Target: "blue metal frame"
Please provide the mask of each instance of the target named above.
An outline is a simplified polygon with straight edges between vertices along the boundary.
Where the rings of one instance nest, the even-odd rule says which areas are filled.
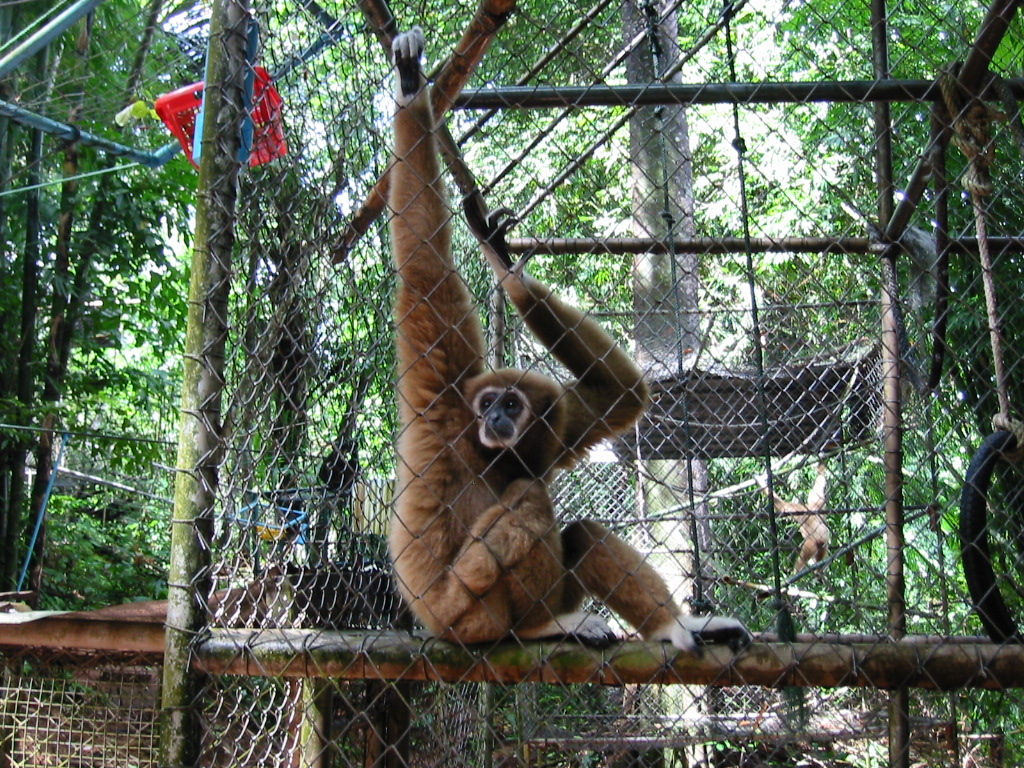
[[[22,124],[69,141],[78,141],[83,144],[101,149],[109,154],[130,159],[149,167],[158,167],[163,165],[181,151],[181,145],[175,141],[155,151],[145,151],[112,141],[96,135],[72,125],[50,119],[12,103],[0,99],[0,117],[5,117]]]
[[[57,16],[24,41],[16,46],[0,59],[0,77],[4,76],[48,45],[77,21],[100,5],[104,0],[79,0]]]
[[[251,113],[255,78],[254,66],[259,43],[259,26],[255,18],[250,17],[248,21],[248,30],[245,55],[247,64],[243,89],[243,106],[245,116],[239,130],[240,140],[236,158],[240,163],[246,163],[251,153],[254,125]],[[202,156],[203,146],[202,138],[205,119],[205,100],[203,100],[196,116],[193,139],[193,161],[198,164]],[[204,82],[210,80],[207,73]]]
[[[76,141],[88,146],[92,146],[112,155],[129,159],[151,168],[156,168],[165,164],[183,149],[175,140],[155,151],[146,151],[104,138],[67,123],[51,119],[8,101],[0,100],[0,116],[68,141]],[[0,78],[8,74],[52,42],[76,22],[97,8],[104,0],[78,0],[0,58]],[[272,73],[271,78],[275,81],[283,77],[297,66],[311,59],[343,36],[343,31],[334,28],[339,23],[335,20],[303,53],[293,56],[278,72]],[[239,161],[247,161],[251,149],[253,126],[250,117],[243,125]],[[250,65],[255,61],[260,31],[255,20],[251,18],[246,56]],[[194,159],[198,162],[202,152],[201,141],[203,111],[198,113],[194,140]],[[251,102],[254,73],[250,66],[247,76],[245,92]]]
[[[149,167],[159,167],[166,163],[182,150],[176,140],[155,151],[144,151],[100,137],[69,124],[47,118],[10,102],[0,100],[0,116],[70,141],[77,141],[89,146],[94,146],[110,154],[128,158]],[[5,76],[48,45],[76,22],[94,10],[106,0],[79,0],[0,58],[0,78]]]

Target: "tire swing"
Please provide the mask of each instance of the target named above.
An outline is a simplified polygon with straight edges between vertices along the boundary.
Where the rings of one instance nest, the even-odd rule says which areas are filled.
[[[989,251],[984,208],[984,197],[993,191],[988,169],[992,161],[992,143],[987,140],[987,124],[969,109],[951,75],[946,73],[940,79],[940,88],[955,143],[968,159],[964,182],[972,202],[986,304],[989,333],[1000,412],[993,419],[994,432],[986,437],[973,457],[966,474],[964,487],[961,495],[959,529],[963,567],[973,610],[977,613],[989,638],[998,643],[1023,641],[1017,624],[1000,591],[992,564],[989,540],[988,500],[993,472],[1000,459],[1016,463],[1024,453],[1024,425],[1010,417],[1010,406],[991,256]],[[1020,507],[1021,494],[1010,492],[1005,495],[1013,507]],[[1017,535],[1015,543],[1015,552],[1024,554],[1024,536]],[[1015,509],[1018,519],[1024,520],[1023,510]]]
[[[963,568],[971,599],[972,608],[977,614],[990,638],[995,642],[1021,642],[1021,637],[1016,622],[999,589],[992,564],[988,530],[987,499],[993,473],[998,462],[1018,450],[1018,438],[1011,431],[999,430],[987,436],[973,457],[966,474],[964,487],[961,495],[959,529]]]

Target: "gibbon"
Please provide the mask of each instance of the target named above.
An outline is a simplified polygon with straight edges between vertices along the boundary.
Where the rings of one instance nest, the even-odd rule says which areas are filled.
[[[763,487],[764,493],[770,496],[777,511],[783,514],[794,516],[798,523],[802,540],[801,547],[794,566],[793,573],[798,573],[810,564],[820,562],[828,556],[831,534],[824,517],[821,512],[826,503],[827,485],[826,465],[820,462],[816,467],[817,475],[805,503],[783,500]]]
[[[523,639],[568,636],[600,646],[614,638],[605,620],[578,609],[588,594],[620,614],[647,640],[670,641],[680,649],[691,650],[700,642],[724,641],[738,647],[749,642],[749,632],[734,618],[683,616],[664,582],[634,549],[596,522],[576,521],[559,533],[548,486],[557,470],[572,466],[592,445],[633,425],[645,406],[648,392],[639,369],[596,323],[560,300],[508,258],[504,235],[509,223],[504,214],[470,219],[494,271],[531,331],[577,379],[565,385],[528,370],[485,370],[483,334],[471,300],[451,257],[450,212],[441,181],[432,110],[420,63],[425,38],[418,28],[396,37],[393,48],[398,74],[390,199],[393,252],[399,279],[395,305],[398,361],[397,384],[401,429],[398,441],[398,485],[388,544],[400,594],[433,636],[468,644],[514,636]]]

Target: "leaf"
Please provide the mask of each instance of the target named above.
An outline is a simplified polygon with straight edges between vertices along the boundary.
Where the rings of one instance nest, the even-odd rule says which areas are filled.
[[[137,100],[118,112],[114,118],[115,124],[123,128],[133,122],[146,119],[160,119],[151,105],[142,100]]]

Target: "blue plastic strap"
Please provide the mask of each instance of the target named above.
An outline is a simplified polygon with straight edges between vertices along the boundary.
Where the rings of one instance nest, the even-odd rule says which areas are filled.
[[[62,461],[65,448],[70,439],[70,435],[62,432],[57,458],[52,468],[44,496],[36,520],[31,538],[17,586],[16,591],[20,591],[23,589],[34,549],[42,528],[49,502]]]
[[[254,128],[251,114],[255,76],[254,66],[259,44],[259,26],[255,18],[250,17],[248,24],[248,33],[246,45],[246,70],[243,91],[243,103],[245,115],[240,130],[240,143],[237,156],[238,161],[244,163],[248,161],[251,151]],[[202,145],[203,127],[205,120],[205,99],[203,99],[196,117],[193,138],[193,159],[198,165],[202,156]],[[206,77],[203,84],[209,81],[209,50],[207,56]]]

